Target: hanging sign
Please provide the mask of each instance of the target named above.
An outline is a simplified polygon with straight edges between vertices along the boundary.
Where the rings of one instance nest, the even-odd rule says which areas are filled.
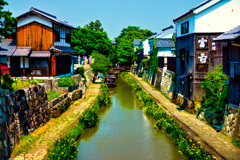
[[[207,39],[202,38],[198,40],[199,46],[201,48],[205,48],[206,47]]]

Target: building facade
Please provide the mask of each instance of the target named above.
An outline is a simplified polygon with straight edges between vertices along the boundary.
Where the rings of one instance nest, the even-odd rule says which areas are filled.
[[[76,28],[66,22],[60,20],[55,16],[40,10],[32,7],[29,12],[23,14],[17,17],[18,20],[16,30],[16,43],[17,47],[15,52],[10,56],[10,68],[12,76],[19,76],[24,75],[31,74],[35,76],[55,76],[73,72],[73,60],[71,55],[77,52],[71,49],[71,30]]]
[[[213,39],[230,29],[238,25],[237,19],[240,17],[240,1],[236,0],[207,0],[190,10],[184,14],[178,17],[173,20],[176,25],[176,92],[177,96],[184,97],[185,100],[196,101],[202,101],[203,93],[201,89],[201,82],[205,80],[204,76],[208,71],[213,69],[222,62],[223,56],[222,46],[225,43],[217,43],[213,41]]]

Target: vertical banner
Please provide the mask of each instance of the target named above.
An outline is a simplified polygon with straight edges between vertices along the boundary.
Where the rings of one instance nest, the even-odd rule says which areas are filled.
[[[92,62],[92,56],[90,56],[89,59],[89,63],[91,66]]]

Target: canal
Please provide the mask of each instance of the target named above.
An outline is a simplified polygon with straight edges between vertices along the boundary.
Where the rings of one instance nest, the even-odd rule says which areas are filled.
[[[143,113],[142,109],[139,105],[130,85],[119,77],[117,83],[117,87],[109,89],[112,96],[112,104],[106,108],[101,110],[101,118],[99,126],[87,129],[86,128],[78,141],[79,145],[77,159],[82,160],[110,160],[123,159],[125,160],[142,159],[180,160],[184,158],[178,153],[178,149],[173,139],[169,135],[165,134],[160,131],[153,128],[154,122],[155,122],[153,118]]]

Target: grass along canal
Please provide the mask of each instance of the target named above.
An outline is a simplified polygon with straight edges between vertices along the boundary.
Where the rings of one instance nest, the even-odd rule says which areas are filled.
[[[91,128],[84,129],[83,133],[82,133],[78,142],[79,142],[77,159],[83,159],[89,160],[98,159],[96,160],[105,159],[103,160],[110,159],[165,159],[163,160],[183,159],[182,155],[178,152],[178,148],[173,138],[157,129],[153,128],[155,121],[153,117],[143,113],[142,107],[140,106],[131,86],[120,77],[119,76],[116,88],[110,88],[110,92],[112,95],[112,104],[105,108],[105,107],[100,108],[100,115],[101,119],[99,125],[95,127]]]

